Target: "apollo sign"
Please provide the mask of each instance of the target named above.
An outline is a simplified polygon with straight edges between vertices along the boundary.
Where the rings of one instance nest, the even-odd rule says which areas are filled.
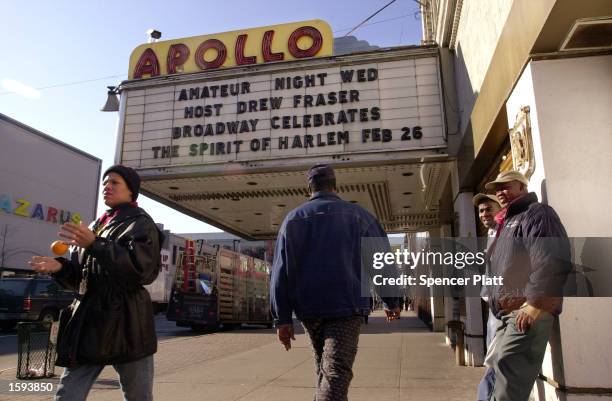
[[[278,63],[261,67],[253,72],[245,71],[207,79],[165,82],[150,86],[125,90],[125,114],[123,119],[121,162],[137,168],[208,164],[322,156],[336,157],[348,154],[404,151],[446,146],[437,55],[431,53],[383,61],[361,60],[358,55],[338,61],[333,58],[315,63],[303,62],[298,69]]]
[[[320,20],[307,21],[214,34],[153,43],[141,45],[134,50],[130,58],[129,79],[136,79],[156,77],[166,75],[189,73],[198,71],[308,58],[314,57],[331,56],[333,49],[333,36],[328,24]]]

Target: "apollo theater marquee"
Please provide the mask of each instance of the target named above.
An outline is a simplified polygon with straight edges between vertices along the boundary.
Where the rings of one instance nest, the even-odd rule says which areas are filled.
[[[121,84],[121,102],[117,161],[135,168],[143,178],[142,193],[201,220],[243,237],[258,239],[274,238],[285,214],[309,198],[304,172],[315,163],[330,163],[336,168],[339,194],[345,200],[360,204],[378,217],[388,232],[414,231],[438,225],[441,217],[440,192],[450,173],[446,152],[446,134],[438,53],[435,47],[396,47],[358,53],[334,55],[331,28],[321,19],[301,22],[145,44],[136,48],[130,57],[129,79]]]

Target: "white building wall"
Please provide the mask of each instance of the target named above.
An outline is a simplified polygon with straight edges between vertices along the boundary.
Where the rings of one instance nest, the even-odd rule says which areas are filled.
[[[25,127],[11,121],[2,117],[0,121],[0,266],[21,269],[32,269],[27,263],[33,255],[52,256],[49,246],[53,241],[60,239],[57,234],[60,225],[61,210],[69,212],[73,218],[76,212],[87,225],[94,220],[98,192],[101,161],[44,136],[33,133]],[[17,210],[24,200],[29,203],[24,210]],[[58,209],[55,220],[50,209]],[[35,211],[42,210],[42,216]]]
[[[501,33],[513,3],[513,0],[464,0],[461,10],[460,20],[457,32],[455,55],[455,75],[461,124],[460,132],[464,132],[470,119],[471,113],[485,76],[488,69]]]
[[[532,131],[536,156],[536,170],[529,187],[541,197],[546,195],[547,201],[559,214],[570,237],[590,237],[577,243],[574,251],[577,264],[587,264],[600,270],[592,277],[595,288],[610,288],[611,281],[609,262],[612,258],[610,247],[601,246],[601,241],[594,237],[609,237],[612,224],[612,215],[606,212],[607,200],[612,198],[612,106],[612,56],[604,56],[535,61],[527,66],[507,103],[509,126],[513,126],[515,117],[520,108],[527,105],[531,107]],[[612,298],[566,298],[562,314],[552,336],[542,370],[544,375],[563,385],[585,389],[612,388],[612,353],[609,346],[609,334],[612,330]],[[539,400],[600,400],[612,398],[590,395],[567,394],[555,390],[551,385],[538,381],[535,393]]]

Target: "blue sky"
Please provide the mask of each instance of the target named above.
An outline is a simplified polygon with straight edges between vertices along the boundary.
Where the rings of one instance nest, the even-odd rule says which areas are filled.
[[[28,2],[8,1],[3,3],[0,48],[3,61],[0,65],[0,112],[103,159],[103,170],[113,164],[118,120],[118,113],[104,113],[99,111],[106,99],[106,85],[115,85],[126,78],[130,53],[138,45],[146,42],[146,29],[154,28],[162,32],[164,40],[319,18],[329,22],[336,37],[343,36],[353,27],[391,0],[363,0],[257,1],[253,0],[199,1],[112,0],[102,1],[33,1]],[[421,38],[421,24],[418,4],[413,0],[397,0],[352,35],[378,46],[390,46],[418,44]],[[156,220],[175,232],[196,232],[219,231],[213,227],[184,215],[154,201],[141,197],[139,202]],[[38,89],[31,98],[10,91],[19,84]],[[98,212],[103,211],[103,204],[99,202]]]

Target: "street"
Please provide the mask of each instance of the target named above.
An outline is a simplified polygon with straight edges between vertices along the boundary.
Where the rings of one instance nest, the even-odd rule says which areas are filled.
[[[0,331],[0,372],[8,368],[15,367],[17,363],[17,337],[16,330],[15,329],[8,331]]]
[[[160,342],[155,358],[154,396],[156,400],[277,401],[311,400],[314,388],[313,360],[310,346],[300,327],[296,325],[296,340],[288,353],[277,341],[274,330],[256,327],[244,327],[238,330],[201,334],[193,333],[188,329],[176,328],[158,315],[157,319]],[[369,325],[362,326],[358,352],[354,367],[354,377],[349,394],[350,400],[435,400],[466,401],[474,399],[476,386],[483,372],[483,368],[468,368],[455,366],[452,351],[444,342],[444,333],[433,333],[411,312],[405,312],[401,320],[387,323],[381,311],[376,311],[370,318]],[[50,400],[52,392],[10,391],[10,386],[19,383],[53,383],[53,392],[57,387],[58,378],[27,381],[16,381],[13,370],[0,373],[0,401],[8,400],[39,401]],[[112,367],[107,367],[94,384],[88,400],[122,400],[117,376]],[[61,374],[61,368],[56,368],[56,375]]]
[[[164,313],[155,315],[156,331],[159,343],[159,349],[172,349],[172,359],[159,358],[159,352],[156,356],[155,375],[162,375],[169,374],[178,369],[209,360],[224,357],[243,352],[274,342],[276,337],[273,329],[267,329],[261,326],[248,326],[244,325],[239,329],[228,331],[221,330],[203,333],[198,333],[184,327],[177,327],[175,323],[167,320]],[[23,391],[17,392],[11,391],[11,386],[15,386],[17,383],[31,385],[38,383],[51,383],[55,391],[63,368],[55,367],[55,377],[48,379],[22,381],[15,379],[17,363],[17,329],[0,332],[0,401],[18,399],[46,400],[50,398],[50,392]],[[119,383],[112,367],[108,367],[102,373],[91,390],[110,390],[119,388]],[[193,344],[193,340],[197,341],[198,347],[186,346]]]
[[[196,333],[189,328],[181,327],[177,327],[174,322],[171,322],[166,319],[165,314],[158,314],[155,316],[156,332],[160,343],[201,336],[214,337],[222,332],[200,333]],[[0,331],[0,373],[6,373],[12,369],[14,371],[17,365],[17,328],[10,330]],[[260,326],[246,326],[238,330],[234,330],[233,333],[245,333],[272,334],[273,330],[264,328]],[[238,349],[240,348],[236,343],[230,349]],[[62,371],[59,367],[55,369],[57,374]]]

